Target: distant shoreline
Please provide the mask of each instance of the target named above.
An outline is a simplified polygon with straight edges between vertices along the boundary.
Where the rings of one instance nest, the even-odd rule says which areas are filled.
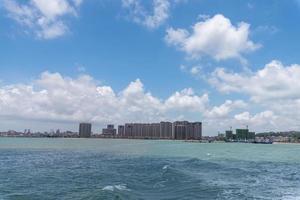
[[[273,144],[300,144],[300,142],[273,142]]]
[[[211,142],[207,140],[188,140],[170,139],[166,139],[148,138],[132,138],[114,137],[92,137],[88,138],[72,137],[41,137],[19,136],[0,136],[0,138],[33,138],[56,139],[116,139],[125,140],[123,139],[132,140],[143,140],[162,141],[180,141],[190,143],[216,143],[214,144],[223,143],[233,143],[254,144],[256,143],[248,142],[235,142],[217,141],[211,141]],[[271,144],[300,144],[300,142],[274,142]],[[257,144],[259,144],[258,142]]]

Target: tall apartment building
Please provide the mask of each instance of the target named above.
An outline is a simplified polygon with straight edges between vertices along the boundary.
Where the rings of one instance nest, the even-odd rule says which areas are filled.
[[[225,135],[227,140],[231,140],[235,139],[235,135],[234,135],[232,130],[227,130],[226,132],[225,130]]]
[[[163,139],[173,139],[173,135],[172,132],[173,126],[171,122],[160,122],[160,138]]]
[[[125,132],[124,136],[130,138],[140,138],[159,139],[160,137],[160,123],[154,123],[150,124],[144,123],[129,123],[125,124]]]
[[[239,140],[247,140],[247,137],[249,133],[249,130],[247,129],[236,129],[236,138]]]
[[[188,133],[190,134],[191,129],[190,128],[192,127],[188,127],[188,124],[190,124],[186,121],[177,121],[173,123],[174,139],[181,140],[186,140],[188,137]]]
[[[150,138],[156,139],[160,139],[160,123],[153,123],[151,124],[152,132],[152,137]]]
[[[126,126],[120,125],[118,127],[118,136],[123,137],[125,133],[125,127]]]
[[[110,124],[111,125],[107,125],[107,128],[102,129],[102,133],[103,135],[112,136],[116,136],[116,128],[115,130],[114,125]]]
[[[124,137],[128,138],[132,138],[133,134],[133,124],[129,123],[125,124],[125,126]]]
[[[247,141],[251,140],[255,140],[255,132],[250,132],[249,129],[236,129],[236,134],[233,134],[233,131],[231,130],[225,132],[226,134],[226,139],[229,140]]]
[[[195,122],[191,123],[187,121],[177,121],[173,123],[173,131],[174,139],[183,140],[200,140],[202,137],[202,123],[200,122]]]
[[[187,121],[177,121],[172,124],[171,122],[149,123],[126,123],[125,126],[119,126],[119,136],[127,138],[147,139],[173,139],[184,140],[193,139],[197,140],[201,139],[202,135],[202,122],[195,122],[191,123]]]
[[[92,125],[89,123],[80,123],[79,126],[79,137],[82,138],[87,138],[91,137],[91,131]]]
[[[192,135],[191,139],[200,140],[201,140],[202,136],[202,122],[195,122],[191,124],[193,124],[194,135],[193,133],[193,137]]]

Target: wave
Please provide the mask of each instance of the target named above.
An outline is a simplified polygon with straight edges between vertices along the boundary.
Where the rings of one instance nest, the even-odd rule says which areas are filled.
[[[167,170],[169,167],[169,165],[164,165],[162,169],[165,170]]]
[[[126,184],[119,184],[117,185],[109,185],[102,188],[102,190],[107,191],[113,191],[117,190],[122,191],[131,191],[129,188],[128,189]]]

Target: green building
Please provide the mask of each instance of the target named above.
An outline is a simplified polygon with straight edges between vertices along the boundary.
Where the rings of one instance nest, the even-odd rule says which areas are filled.
[[[229,130],[225,131],[226,139],[228,140],[230,140],[234,139],[233,131],[232,130]]]
[[[254,140],[255,138],[255,132],[249,132],[247,138],[248,139]]]
[[[237,140],[254,140],[255,138],[255,132],[249,132],[249,129],[236,129],[236,136]]]
[[[236,134],[237,140],[247,140],[247,138],[249,134],[249,130],[247,129],[236,129]]]

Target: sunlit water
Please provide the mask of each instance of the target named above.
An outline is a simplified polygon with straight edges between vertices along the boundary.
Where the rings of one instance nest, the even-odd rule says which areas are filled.
[[[177,199],[289,199],[300,199],[300,145],[284,144],[263,145],[245,144],[212,144],[190,143],[179,141],[124,140],[104,139],[45,139],[15,138],[0,138],[0,199],[32,200],[63,199]]]

